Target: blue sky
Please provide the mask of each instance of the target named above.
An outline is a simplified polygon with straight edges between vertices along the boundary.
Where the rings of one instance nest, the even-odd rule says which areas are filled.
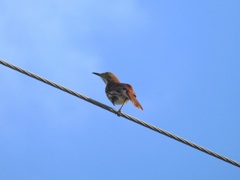
[[[240,161],[239,121],[240,93],[240,53],[239,49],[240,45],[240,1],[194,0],[173,1],[101,0],[76,0],[60,1],[52,0],[30,1],[13,1],[1,0],[0,5],[0,58],[108,105],[112,106],[104,91],[105,86],[101,79],[90,73],[110,71],[116,74],[122,82],[132,84],[145,111],[141,111],[129,103],[123,107],[123,112],[138,118],[237,161]],[[215,179],[223,180],[240,178],[240,172],[238,168],[129,121],[99,108],[1,65],[0,70],[1,91],[0,96],[0,179],[8,180],[97,179],[165,179],[169,180],[182,179],[206,180]]]

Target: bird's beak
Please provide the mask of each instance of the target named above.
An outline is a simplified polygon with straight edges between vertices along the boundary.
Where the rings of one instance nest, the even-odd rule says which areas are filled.
[[[101,74],[99,73],[93,72],[93,74],[94,74],[101,77]]]
[[[94,72],[92,73],[98,76],[103,80],[106,85],[108,81],[107,80],[104,76],[106,74],[102,73],[98,73]]]

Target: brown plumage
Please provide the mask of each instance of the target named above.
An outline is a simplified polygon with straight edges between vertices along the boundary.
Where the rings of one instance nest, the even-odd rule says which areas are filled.
[[[92,73],[99,76],[102,78],[106,85],[105,91],[108,98],[113,104],[113,105],[117,104],[121,104],[122,105],[119,110],[120,113],[124,104],[130,100],[133,104],[136,107],[142,110],[144,109],[142,107],[136,98],[136,95],[131,85],[124,83],[120,83],[119,79],[112,73],[111,72],[99,73],[94,73],[96,72]]]

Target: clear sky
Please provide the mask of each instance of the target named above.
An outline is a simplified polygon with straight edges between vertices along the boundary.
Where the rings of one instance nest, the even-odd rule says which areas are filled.
[[[146,1],[128,0],[49,0],[33,1],[27,0],[17,1],[1,0],[0,5],[0,58],[110,106],[112,105],[105,95],[103,81],[91,73],[110,71],[116,74],[122,82],[129,83],[133,86],[144,111],[137,109],[130,103],[124,106],[123,112],[131,115],[188,140],[235,160],[240,161],[240,45],[240,0],[192,0],[172,1],[150,0]],[[236,180],[240,178],[240,169],[236,167],[127,120],[119,117],[82,100],[0,65],[0,81],[1,85],[0,96],[0,180],[77,180],[81,179],[98,180],[102,179],[117,180],[129,179],[134,180],[148,179],[155,180],[161,179],[172,180],[213,180]]]

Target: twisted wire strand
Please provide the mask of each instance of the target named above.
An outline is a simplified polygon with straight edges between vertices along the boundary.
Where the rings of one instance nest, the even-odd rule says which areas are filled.
[[[222,160],[235,166],[240,167],[240,163],[212,151],[208,149],[202,147],[198,145],[166,131],[147,123],[129,115],[122,113],[119,114],[119,115],[138,124],[150,129],[154,131],[164,135],[180,142],[198,150],[199,150],[212,156]],[[36,79],[54,87],[59,89],[79,98],[84,100],[104,109],[113,113],[118,114],[118,111],[108,106],[88,97],[73,91],[70,89],[64,87],[46,79],[39,76],[23,69],[6,62],[2,60],[0,60],[0,64],[20,72],[26,75]]]

